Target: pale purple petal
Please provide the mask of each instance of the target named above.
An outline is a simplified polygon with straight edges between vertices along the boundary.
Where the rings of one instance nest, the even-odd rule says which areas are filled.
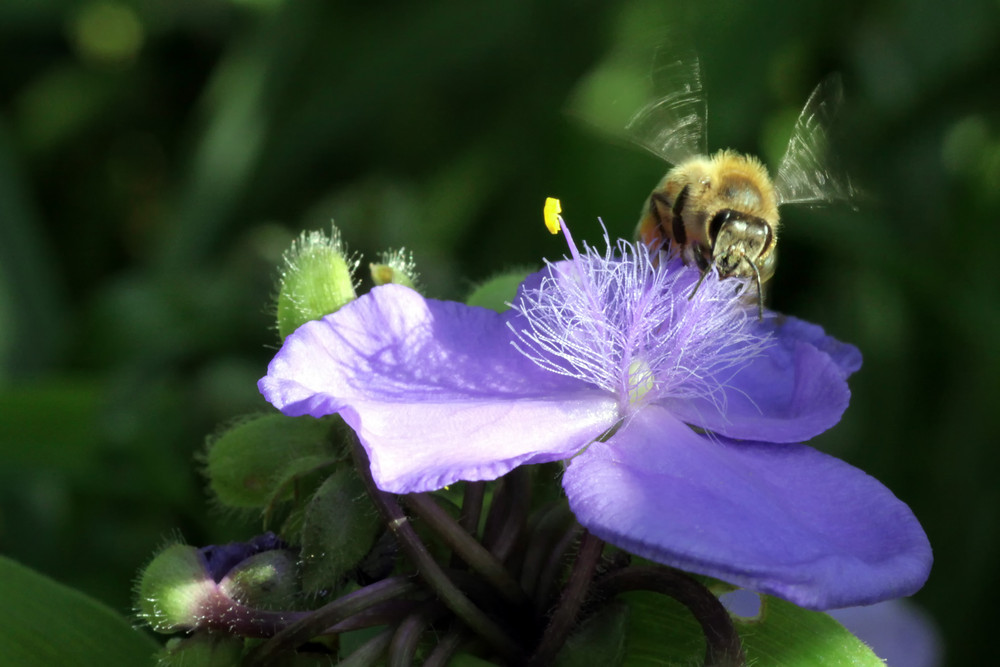
[[[595,535],[631,552],[670,566],[715,577],[755,591],[773,594],[806,608],[823,609],[864,604],[914,593],[927,578],[933,557],[926,536],[907,506],[880,483],[854,467],[803,445],[721,442],[696,434],[661,407],[648,405],[606,443],[596,443],[570,462],[563,481],[571,507],[580,522]]]
[[[723,390],[705,398],[667,399],[661,402],[671,413],[688,423],[722,435],[740,439],[782,443],[801,442],[816,436],[838,423],[849,402],[850,392],[846,382],[847,375],[860,366],[860,353],[854,347],[824,335],[821,328],[790,317],[777,316],[759,325],[762,334],[771,333],[773,344],[737,371],[716,379]]]
[[[458,480],[494,479],[520,464],[566,459],[616,422],[618,410],[613,397],[582,382],[541,370],[512,347],[504,316],[489,310],[424,298],[406,287],[386,284],[321,320],[308,323],[289,336],[258,386],[266,398],[286,414],[320,416],[338,412],[355,431],[368,452],[375,481],[384,490],[401,493],[436,489]]]

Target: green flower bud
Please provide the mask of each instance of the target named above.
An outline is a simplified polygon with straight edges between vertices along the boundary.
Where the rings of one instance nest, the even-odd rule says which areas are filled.
[[[296,560],[287,549],[274,549],[250,556],[234,567],[219,583],[220,590],[233,599],[248,606],[263,609],[285,609],[293,601],[297,593],[297,583],[298,576]]]
[[[207,571],[204,561],[195,547],[182,544],[173,544],[162,551],[152,560],[142,573],[136,589],[138,615],[156,632],[166,633],[196,627],[205,605],[217,596],[217,586]]]
[[[382,525],[368,498],[363,484],[353,468],[345,466],[328,477],[309,502],[303,520],[301,546],[303,588],[310,592],[337,585],[340,578],[356,566],[369,551],[382,529]]]
[[[291,418],[279,413],[251,417],[229,428],[208,443],[205,458],[209,486],[221,504],[234,508],[263,508],[274,502],[289,499],[294,491],[293,478],[336,458],[336,451],[331,441],[331,431],[341,422],[329,419],[318,420],[310,417]]]
[[[381,254],[378,262],[369,264],[372,280],[376,286],[390,283],[403,285],[418,290],[418,276],[413,258],[410,252],[401,249],[393,251],[388,251]]]
[[[277,303],[277,320],[279,335],[282,340],[305,322],[318,319],[337,310],[356,297],[352,273],[358,266],[358,260],[347,255],[341,241],[339,232],[334,226],[329,236],[321,232],[303,232],[284,255],[284,267],[281,278]]]

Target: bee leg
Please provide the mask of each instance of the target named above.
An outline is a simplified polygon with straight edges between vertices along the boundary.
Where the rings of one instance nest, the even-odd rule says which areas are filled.
[[[665,227],[666,218],[671,217],[671,204],[668,198],[662,192],[655,192],[650,196],[649,205],[649,216],[655,224],[648,238],[644,234],[640,234],[649,245],[650,240],[655,239],[661,247],[666,245],[668,239],[673,238]],[[640,230],[644,226],[641,221]],[[676,238],[673,243],[677,243]]]
[[[693,299],[708,273],[708,268],[701,270],[700,276],[696,284],[691,292],[688,297],[689,300]]]
[[[700,276],[696,284],[688,297],[689,300],[693,299],[708,273],[713,265],[713,262],[705,257],[701,251],[700,245],[695,244],[693,248],[693,253],[694,261],[700,271]]]

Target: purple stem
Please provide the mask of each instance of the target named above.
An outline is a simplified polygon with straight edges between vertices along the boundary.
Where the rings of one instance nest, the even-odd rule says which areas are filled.
[[[253,649],[245,660],[245,665],[264,665],[286,650],[291,650],[339,622],[377,604],[404,595],[416,592],[420,589],[410,577],[392,577],[345,595],[312,612],[305,614],[289,625],[280,629],[266,642]]]
[[[394,634],[389,648],[388,667],[411,667],[420,637],[429,626],[443,616],[448,609],[439,601],[432,601],[425,604],[419,609],[409,616],[399,625]]]
[[[509,662],[518,663],[523,659],[520,646],[503,630],[465,596],[436,562],[422,542],[403,511],[394,498],[378,489],[371,475],[367,453],[355,438],[354,456],[359,474],[368,491],[371,498],[384,522],[394,534],[421,578],[449,609]]]
[[[530,603],[516,580],[498,559],[470,535],[427,494],[411,494],[402,498],[406,505],[417,515],[426,522],[463,561],[492,584],[502,598],[517,606],[524,606]]]

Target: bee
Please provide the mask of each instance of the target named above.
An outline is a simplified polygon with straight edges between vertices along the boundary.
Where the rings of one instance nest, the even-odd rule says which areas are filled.
[[[856,193],[849,179],[831,168],[828,158],[828,126],[842,99],[842,86],[836,74],[822,81],[810,95],[794,126],[789,143],[773,180],[760,159],[726,149],[707,155],[706,113],[707,107],[701,82],[700,65],[696,56],[678,57],[660,52],[654,63],[654,86],[660,95],[633,115],[625,128],[631,140],[674,166],[652,191],[641,214],[635,235],[653,249],[671,242],[686,263],[699,267],[703,278],[713,266],[722,278],[735,276],[755,280],[759,316],[763,317],[764,284],[775,274],[780,207],[786,204],[813,204],[851,200]]]

